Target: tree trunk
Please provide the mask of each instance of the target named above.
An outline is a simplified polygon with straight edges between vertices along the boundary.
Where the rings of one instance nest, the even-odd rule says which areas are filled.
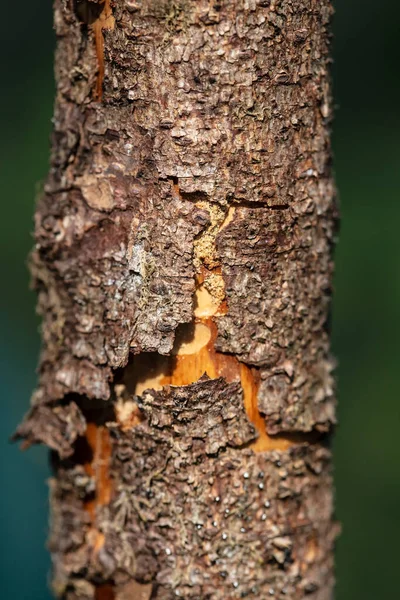
[[[31,410],[16,434],[28,444],[40,441],[51,447],[55,474],[51,481],[51,549],[54,593],[64,599],[140,600],[268,598],[327,600],[333,592],[332,551],[336,528],[332,520],[331,459],[327,441],[335,416],[327,324],[336,214],[330,169],[329,0],[55,0],[57,94],[50,173],[36,212],[36,245],[31,265],[43,321],[40,379]]]

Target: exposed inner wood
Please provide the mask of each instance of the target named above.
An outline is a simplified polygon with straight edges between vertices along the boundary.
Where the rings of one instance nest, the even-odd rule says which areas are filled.
[[[328,432],[335,421],[332,369],[327,332],[336,213],[330,165],[329,23],[332,0],[299,0],[295,2],[180,0],[55,0],[57,94],[53,123],[51,166],[35,214],[35,245],[30,265],[42,320],[43,345],[33,406],[18,434],[33,443],[43,442],[53,450],[51,542],[54,588],[64,600],[129,600],[275,598],[330,597],[333,586],[333,541],[330,451],[308,431]]]
[[[234,206],[230,206],[227,212],[224,220],[220,228],[220,230],[221,230],[228,225],[232,221],[234,217],[235,211],[236,210]]]
[[[124,431],[140,423],[140,411],[131,396],[141,396],[146,389],[161,390],[165,385],[184,386],[196,383],[205,373],[212,379],[223,377],[228,383],[241,381],[245,409],[249,419],[257,429],[258,437],[251,447],[255,453],[273,450],[285,450],[302,440],[290,435],[271,436],[267,433],[264,419],[258,409],[257,397],[259,384],[259,372],[243,363],[234,356],[216,351],[215,342],[218,333],[215,318],[227,313],[224,284],[215,248],[215,239],[222,227],[226,227],[233,218],[235,208],[230,207],[226,213],[219,208],[201,201],[197,204],[202,208],[210,208],[211,223],[205,234],[198,239],[195,255],[199,272],[194,303],[194,320],[190,323],[179,326],[176,331],[175,342],[171,355],[165,356],[155,353],[143,353],[134,357],[132,363],[125,368],[122,381],[115,386],[116,401],[115,406],[116,419]],[[95,478],[95,496],[86,506],[93,522],[91,546],[96,554],[104,544],[104,535],[96,529],[96,508],[111,501],[111,483],[109,471],[111,448],[108,430],[105,426],[89,422],[86,437],[93,454],[93,460],[86,465],[87,472]],[[98,590],[99,598],[108,598],[108,586],[103,586],[105,591]]]
[[[116,597],[113,586],[109,584],[105,584],[100,586],[99,585],[96,589],[95,594],[95,600],[114,600]]]
[[[113,16],[111,7],[110,0],[103,0],[103,8],[98,17],[93,23],[92,26],[95,38],[95,44],[98,67],[98,71],[95,92],[95,98],[100,101],[102,98],[103,83],[105,71],[104,52],[104,41],[103,30],[108,29],[113,29],[115,24],[115,20]]]
[[[243,363],[239,363],[240,375],[243,392],[245,408],[249,419],[255,427],[259,436],[251,448],[256,452],[262,452],[272,450],[279,450],[284,451],[297,442],[291,435],[279,435],[271,436],[267,433],[265,421],[258,409],[257,397],[259,381],[257,371],[249,367]]]
[[[195,265],[198,271],[196,292],[194,300],[194,318],[192,323],[179,326],[176,331],[175,342],[171,356],[163,356],[156,353],[144,353],[134,357],[132,364],[125,369],[124,382],[130,395],[140,395],[147,389],[161,390],[165,385],[185,386],[195,383],[206,373],[212,379],[223,377],[228,382],[240,381],[243,391],[244,404],[248,417],[258,431],[258,437],[252,448],[256,453],[271,450],[285,450],[298,441],[293,436],[287,435],[271,436],[267,433],[265,422],[258,409],[257,397],[259,384],[259,375],[257,370],[242,363],[234,356],[216,351],[215,342],[217,335],[217,327],[215,317],[226,314],[227,308],[224,283],[216,249],[216,238],[219,232],[232,221],[235,211],[234,206],[224,210],[219,206],[203,199],[197,202],[197,206],[209,212],[210,224],[195,241],[194,254]],[[132,421],[132,412],[125,410],[127,417],[121,419],[122,426]],[[179,196],[179,185],[173,184],[173,192]],[[123,414],[124,410],[122,402],[119,414]],[[131,406],[134,413],[135,405]]]
[[[131,366],[127,368],[124,381],[130,394],[140,395],[148,388],[159,390],[166,385],[180,386],[194,384],[206,373],[212,379],[222,377],[229,382],[240,381],[242,385],[245,409],[250,420],[257,429],[258,438],[252,447],[256,453],[271,450],[285,450],[297,442],[291,435],[270,436],[266,431],[265,422],[258,409],[257,402],[258,385],[259,385],[257,369],[253,369],[242,363],[233,355],[224,354],[215,350],[215,342],[217,335],[217,327],[213,318],[225,312],[225,305],[216,308],[214,299],[204,286],[207,275],[204,271],[199,281],[196,299],[195,319],[192,323],[178,328],[172,356],[162,356],[156,353],[144,353],[135,357]]]
[[[91,519],[92,527],[89,534],[91,545],[95,554],[103,547],[105,538],[103,533],[96,528],[96,511],[99,506],[107,505],[110,501],[111,497],[111,482],[109,469],[111,457],[111,443],[108,429],[103,425],[98,425],[94,422],[88,422],[86,433],[86,439],[92,452],[92,460],[85,464],[85,471],[95,480],[95,491],[93,499],[86,502],[85,507],[89,514]],[[98,598],[107,598],[112,596],[98,596]]]
[[[219,312],[220,306],[218,301],[203,284],[200,284],[197,289],[195,299],[195,304],[194,313],[195,317],[207,317],[212,316]]]
[[[178,356],[191,356],[199,354],[204,347],[206,347],[211,339],[211,330],[207,323],[200,322],[195,321],[186,328],[180,328],[177,332],[175,345],[172,353]]]

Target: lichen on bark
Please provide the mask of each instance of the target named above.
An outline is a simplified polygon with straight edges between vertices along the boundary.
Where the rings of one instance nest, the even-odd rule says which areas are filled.
[[[53,450],[51,549],[54,593],[67,600],[115,598],[223,600],[248,597],[329,600],[333,584],[332,550],[336,529],[332,521],[331,468],[327,437],[336,419],[328,327],[336,212],[330,166],[329,22],[332,10],[329,0],[104,0],[55,0],[57,98],[55,106],[50,172],[34,216],[36,245],[30,262],[42,321],[43,346],[33,407],[16,434],[28,443],[43,442]]]

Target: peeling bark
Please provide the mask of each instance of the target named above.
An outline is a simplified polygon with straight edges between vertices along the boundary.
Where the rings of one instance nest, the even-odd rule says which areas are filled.
[[[66,600],[193,599],[278,598],[328,600],[333,592],[333,544],[337,529],[332,520],[331,460],[327,440],[335,420],[328,324],[336,212],[330,166],[329,22],[332,9],[329,0],[125,0],[55,0],[57,90],[50,171],[35,217],[36,246],[32,256],[32,272],[43,322],[39,383],[29,414],[15,435],[29,443],[43,442],[53,450],[54,476],[51,481],[51,544],[54,594]]]

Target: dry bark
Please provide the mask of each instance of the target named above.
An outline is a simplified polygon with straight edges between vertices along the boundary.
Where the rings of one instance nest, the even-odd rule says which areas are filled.
[[[16,434],[28,443],[43,442],[53,450],[54,476],[51,480],[53,591],[63,599],[193,599],[278,598],[326,600],[332,596],[334,525],[332,519],[331,459],[327,439],[335,420],[328,323],[336,213],[330,167],[329,0],[55,0],[57,91],[50,172],[37,210],[32,271],[43,321],[39,385],[30,412]]]

